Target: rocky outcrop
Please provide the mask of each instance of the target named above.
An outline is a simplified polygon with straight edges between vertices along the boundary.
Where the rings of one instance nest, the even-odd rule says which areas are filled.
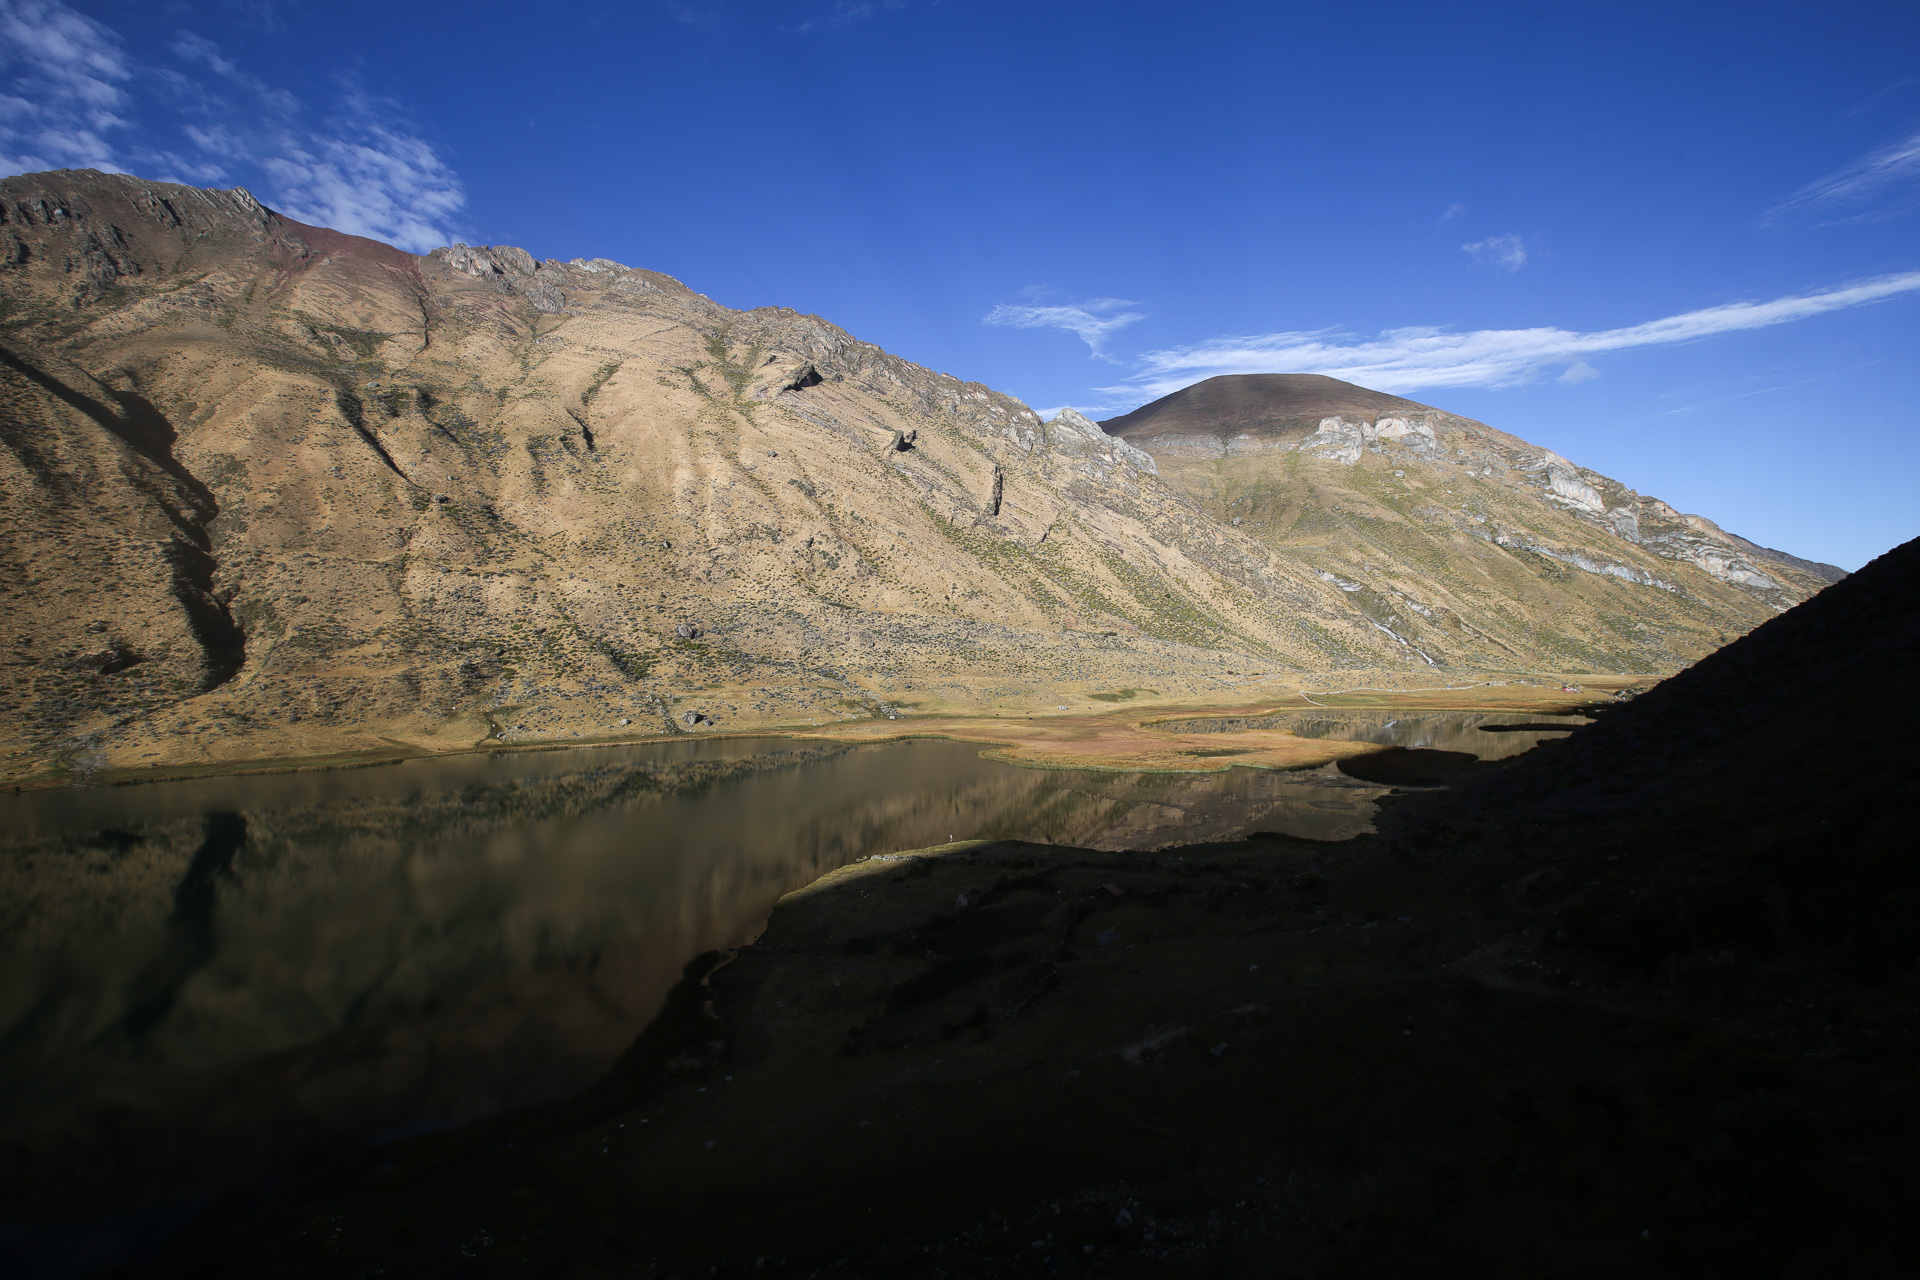
[[[793,374],[791,378],[780,388],[784,391],[797,392],[819,384],[824,381],[823,377],[810,362],[804,362]]]
[[[1343,416],[1335,416],[1322,420],[1312,435],[1295,446],[1303,452],[1334,462],[1350,466],[1358,462],[1364,450],[1377,445],[1378,437],[1373,423],[1362,419],[1349,419]],[[1272,447],[1285,448],[1289,446],[1278,445]]]
[[[1157,476],[1158,468],[1151,455],[1121,439],[1110,436],[1096,424],[1071,408],[1065,408],[1046,423],[1046,440],[1059,454],[1088,460],[1098,466],[1120,466]]]
[[[434,250],[430,257],[440,258],[451,271],[496,284],[527,299],[536,311],[549,315],[566,314],[567,308],[557,262],[538,263],[525,250],[511,246],[489,246],[478,250],[462,243],[447,248]]]

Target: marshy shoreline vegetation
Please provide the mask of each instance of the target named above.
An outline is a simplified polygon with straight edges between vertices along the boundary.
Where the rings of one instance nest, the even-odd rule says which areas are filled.
[[[1274,690],[1255,702],[1196,697],[1135,701],[1149,689],[1077,694],[1097,704],[1125,703],[1112,711],[1100,706],[1067,710],[968,712],[927,703],[909,704],[872,698],[848,700],[858,713],[826,725],[816,720],[739,727],[711,723],[697,732],[647,730],[507,741],[494,732],[476,741],[425,743],[369,734],[380,744],[357,751],[53,772],[14,780],[14,792],[77,785],[106,786],[376,766],[467,755],[649,745],[692,738],[710,741],[770,737],[876,743],[930,736],[987,745],[994,759],[1035,768],[1097,768],[1149,772],[1205,772],[1229,767],[1308,768],[1374,748],[1372,744],[1301,738],[1266,723],[1231,764],[1210,763],[1173,727],[1177,722],[1228,719],[1267,721],[1312,709],[1482,712],[1496,714],[1587,714],[1652,683],[1646,675],[1581,675],[1572,677],[1508,676],[1496,681],[1464,677],[1462,686],[1401,693],[1390,689],[1323,695]],[[1222,745],[1211,737],[1199,749]]]

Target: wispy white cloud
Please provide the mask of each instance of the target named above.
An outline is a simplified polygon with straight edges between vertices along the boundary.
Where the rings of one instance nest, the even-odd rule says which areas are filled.
[[[700,31],[713,32],[729,24],[729,15],[722,0],[660,0],[661,6],[673,20],[683,25]]]
[[[238,66],[222,55],[214,43],[194,33],[182,31],[170,44],[170,50],[185,61],[203,63],[207,68],[222,76],[237,78],[243,75]]]
[[[1457,202],[1448,206],[1442,213],[1438,219],[1436,225],[1445,225],[1464,215],[1467,211],[1467,205]]]
[[[1516,234],[1508,234],[1462,245],[1461,250],[1470,255],[1478,264],[1494,266],[1509,272],[1517,272],[1527,264],[1528,254],[1523,238]]]
[[[1664,417],[1687,413],[1737,400],[1770,394],[1824,380],[1870,367],[1879,361],[1866,361],[1858,364],[1787,382],[1755,389],[1713,397],[1656,413],[1646,420],[1651,421]],[[1688,389],[1688,395],[1699,389]]]
[[[426,142],[393,123],[380,100],[351,92],[323,130],[285,138],[279,154],[261,158],[285,212],[299,220],[385,241],[418,253],[449,241],[445,228],[465,203],[464,191],[457,175]]]
[[[883,12],[907,8],[907,0],[834,0],[827,9],[791,28],[794,32],[801,33],[845,27],[869,20]]]
[[[419,253],[450,241],[450,225],[466,200],[458,175],[410,125],[398,104],[368,93],[350,80],[342,80],[333,109],[317,122],[294,95],[266,83],[235,64],[212,42],[192,32],[181,32],[169,49],[196,74],[165,76],[173,104],[190,121],[181,127],[197,155],[168,155],[200,181],[211,167],[260,174],[269,203],[297,220],[385,241]]]
[[[1910,86],[1920,83],[1920,76],[1907,75],[1882,85],[1860,96],[1840,114],[1844,117],[1856,117],[1878,109],[1887,98]]]
[[[69,165],[118,171],[112,135],[125,129],[129,97],[125,85],[134,75],[119,38],[110,28],[62,4],[35,0],[0,0],[0,72],[6,76],[6,89],[0,92],[0,165],[7,173]]]
[[[1717,335],[1778,325],[1920,291],[1920,271],[1910,271],[1767,301],[1728,303],[1621,328],[1587,332],[1548,328],[1455,332],[1431,327],[1391,329],[1372,339],[1358,339],[1331,330],[1225,337],[1190,346],[1148,352],[1140,358],[1140,371],[1121,386],[1097,389],[1114,397],[1131,395],[1136,402],[1161,396],[1213,375],[1260,373],[1319,373],[1394,392],[1440,387],[1501,386],[1532,380],[1560,366],[1575,381],[1588,377],[1589,358],[1617,351],[1692,341]]]
[[[1809,222],[1822,225],[1891,219],[1920,207],[1920,132],[1869,154],[1854,163],[1805,186],[1761,215],[1759,225],[1778,226]]]
[[[1122,310],[1138,304],[1119,299],[1098,298],[1062,305],[1034,305],[1004,304],[994,307],[981,321],[987,325],[1028,329],[1055,328],[1074,333],[1086,342],[1094,356],[1107,359],[1103,346],[1109,334],[1145,318],[1143,313]]]
[[[421,251],[449,242],[451,225],[466,199],[457,174],[407,120],[400,107],[342,80],[333,108],[317,115],[296,97],[249,74],[211,41],[191,31],[180,32],[150,64],[134,62],[114,30],[53,0],[0,0],[0,170],[10,173],[61,166],[83,166],[205,185],[249,184],[269,204],[295,218]]]

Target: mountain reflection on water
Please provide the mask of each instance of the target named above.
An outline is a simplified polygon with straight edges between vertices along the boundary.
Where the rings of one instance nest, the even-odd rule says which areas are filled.
[[[0,1204],[5,1217],[66,1216],[227,1186],[313,1144],[450,1124],[578,1091],[607,1070],[654,1015],[691,956],[745,942],[781,895],[861,856],[975,837],[1013,837],[1110,849],[1144,849],[1268,830],[1335,840],[1364,831],[1381,788],[1330,771],[1139,774],[1024,769],[980,758],[978,746],[931,740],[861,747],[756,739],[458,757],[374,768],[46,792],[0,798]],[[1487,735],[1482,754],[1506,754],[1532,735]]]

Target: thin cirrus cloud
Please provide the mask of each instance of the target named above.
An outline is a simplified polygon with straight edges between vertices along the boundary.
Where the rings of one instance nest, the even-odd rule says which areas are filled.
[[[119,172],[110,135],[125,128],[130,98],[125,86],[134,74],[116,35],[104,25],[61,4],[24,0],[0,0],[0,74],[6,77],[0,92],[0,165],[9,173],[71,164]]]
[[[1462,245],[1460,249],[1482,265],[1492,266],[1511,272],[1518,272],[1528,262],[1528,253],[1523,238],[1515,233],[1493,237]]]
[[[1029,329],[1054,328],[1073,333],[1085,341],[1094,357],[1109,359],[1103,348],[1109,335],[1144,318],[1144,313],[1124,310],[1137,304],[1121,299],[1099,298],[1063,305],[1032,305],[1002,304],[995,307],[982,319],[982,323],[993,326]]]
[[[1139,402],[1168,394],[1203,379],[1224,374],[1318,373],[1393,392],[1430,388],[1503,386],[1530,381],[1562,366],[1562,381],[1579,382],[1598,375],[1588,359],[1607,353],[1691,341],[1722,334],[1777,325],[1920,291],[1920,271],[1910,271],[1762,302],[1739,302],[1701,309],[1622,328],[1587,332],[1550,328],[1454,332],[1428,327],[1389,330],[1368,341],[1329,331],[1280,333],[1220,338],[1194,345],[1149,352],[1140,357],[1140,371],[1121,386],[1098,389],[1106,394]]]
[[[125,41],[111,28],[54,0],[0,0],[0,172],[17,173],[67,165],[207,185],[243,183],[257,187],[268,204],[301,221],[379,239],[419,253],[451,240],[449,228],[466,200],[458,175],[412,127],[396,105],[344,81],[331,108],[317,118],[295,96],[254,78],[196,33],[183,32],[162,51],[168,60],[138,63],[128,57]]]
[[[1778,227],[1809,223],[1820,225],[1887,220],[1920,207],[1920,132],[1866,155],[1858,161],[1805,186],[1761,215],[1758,225]]]
[[[788,29],[795,33],[801,34],[847,27],[873,18],[884,12],[901,10],[908,7],[907,0],[835,0],[827,9]]]
[[[447,227],[464,204],[464,190],[458,178],[428,143],[383,119],[380,102],[356,91],[347,93],[329,131],[285,138],[279,152],[260,159],[287,211],[299,220],[385,241],[419,253],[450,242]]]

